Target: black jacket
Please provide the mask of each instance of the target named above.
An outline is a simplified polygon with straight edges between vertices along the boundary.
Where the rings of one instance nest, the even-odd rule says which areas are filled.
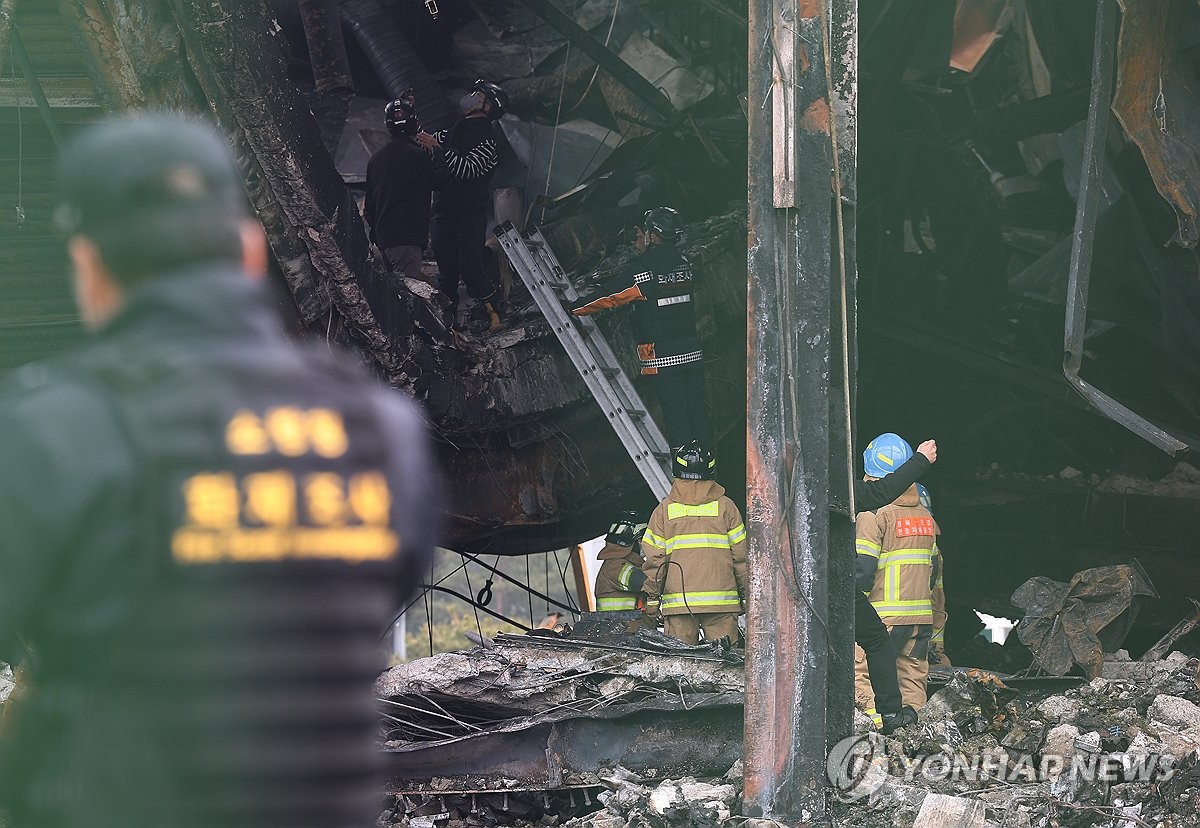
[[[855,508],[860,511],[874,511],[893,502],[924,474],[931,464],[923,454],[915,453],[912,457],[894,472],[874,481],[854,480]]]
[[[408,136],[395,137],[371,157],[367,165],[364,216],[370,229],[370,238],[382,251],[392,247],[410,245],[424,247],[428,244],[431,213],[431,193],[448,182],[450,176],[440,152],[435,157]]]
[[[638,352],[643,374],[649,375],[681,365],[699,362],[703,356],[696,330],[691,264],[672,243],[660,243],[649,247],[593,292],[573,303],[572,312],[580,316],[632,303],[635,310],[634,331],[638,341]]]
[[[442,147],[433,153],[442,157],[450,174],[449,183],[435,193],[433,199],[433,214],[435,218],[458,216],[487,210],[491,194],[491,177],[500,163],[499,146],[494,136],[492,122],[483,117],[462,118],[451,130],[443,130],[436,135]]]
[[[232,268],[199,268],[166,275],[134,291],[122,313],[88,346],[62,359],[19,369],[0,395],[0,637],[11,649],[17,633],[33,652],[27,697],[15,701],[1,749],[0,788],[18,826],[317,826],[369,824],[374,817],[378,721],[374,703],[379,637],[428,564],[439,506],[423,422],[415,407],[324,348],[297,348],[281,335],[266,291]]]

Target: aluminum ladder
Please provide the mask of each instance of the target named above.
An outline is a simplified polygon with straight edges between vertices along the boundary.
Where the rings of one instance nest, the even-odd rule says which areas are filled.
[[[513,267],[519,275],[589,390],[656,499],[662,500],[671,489],[670,447],[594,321],[588,317],[572,317],[564,307],[556,291],[569,301],[578,300],[578,294],[538,229],[525,238],[510,221],[495,228],[495,235]]]

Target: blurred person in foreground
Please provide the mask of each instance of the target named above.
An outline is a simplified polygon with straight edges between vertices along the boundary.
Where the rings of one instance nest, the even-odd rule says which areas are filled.
[[[13,657],[18,636],[28,647],[27,682],[0,739],[2,801],[12,826],[349,827],[373,825],[377,803],[374,681],[382,667],[377,638],[428,562],[440,511],[423,422],[416,408],[323,347],[300,347],[285,339],[264,282],[268,251],[261,226],[246,213],[241,182],[222,137],[196,122],[151,115],[89,129],[66,149],[59,169],[63,200],[57,215],[66,233],[78,309],[94,337],[77,353],[19,370],[0,394],[0,656]]]

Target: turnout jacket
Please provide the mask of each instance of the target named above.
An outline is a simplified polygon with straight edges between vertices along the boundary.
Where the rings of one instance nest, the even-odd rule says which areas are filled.
[[[597,558],[602,562],[596,579],[595,590],[598,612],[640,609],[642,587],[646,579],[641,569],[644,561],[638,546],[625,547],[607,541]]]
[[[739,511],[717,482],[675,479],[669,494],[653,511],[641,543],[645,559],[642,569],[647,577],[644,589],[648,601],[659,601],[662,615],[676,615],[694,613],[742,613],[747,592],[747,533]]]
[[[571,308],[575,316],[589,315],[634,302],[634,330],[638,343],[637,348],[642,375],[654,375],[660,370],[702,361],[703,355],[696,330],[691,263],[670,242],[652,245],[624,266],[611,278],[590,294],[579,299]]]
[[[413,405],[323,346],[299,347],[284,338],[267,286],[253,284],[234,266],[210,265],[166,273],[129,292],[124,309],[85,347],[60,359],[19,369],[0,391],[0,653],[16,664],[17,635],[33,654],[22,666],[30,685],[6,707],[7,728],[0,741],[0,788],[13,825],[48,827],[296,828],[370,824],[375,815],[378,718],[373,684],[382,666],[377,640],[429,564],[440,506],[423,420]]]
[[[369,227],[370,240],[382,250],[398,246],[419,246],[423,248],[428,244],[431,213],[431,192],[448,183],[449,175],[442,156],[436,158],[408,136],[395,136],[371,157],[367,166],[364,217]]]
[[[936,524],[930,512],[920,503],[915,483],[894,502],[875,511],[859,512],[856,521],[856,584],[869,597],[881,619],[890,626],[913,625],[929,625],[933,623],[932,589],[936,579],[934,560]]]
[[[433,218],[445,218],[486,211],[491,195],[490,181],[500,162],[499,146],[493,132],[492,122],[485,117],[460,119],[452,129],[439,131],[435,136],[441,146],[434,150],[434,156],[443,159],[450,176],[448,183],[433,195]]]

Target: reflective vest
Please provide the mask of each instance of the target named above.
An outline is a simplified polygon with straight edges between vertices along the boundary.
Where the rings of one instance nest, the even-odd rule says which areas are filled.
[[[915,484],[893,503],[874,512],[860,512],[856,520],[856,551],[859,588],[868,593],[871,602],[882,620],[889,625],[929,625],[933,623],[932,587],[936,524],[930,512],[920,504]]]
[[[597,612],[611,611],[634,610],[641,608],[641,590],[645,577],[641,570],[642,557],[636,547],[625,547],[612,543],[607,543],[598,557],[602,562],[595,582],[595,594],[597,602]]]
[[[691,613],[739,613],[743,612],[747,581],[746,558],[747,534],[739,510],[724,494],[724,488],[712,481],[675,480],[671,491],[651,516],[642,544],[646,560],[642,567],[647,579],[645,589],[649,600],[659,599],[662,615],[679,615]]]

